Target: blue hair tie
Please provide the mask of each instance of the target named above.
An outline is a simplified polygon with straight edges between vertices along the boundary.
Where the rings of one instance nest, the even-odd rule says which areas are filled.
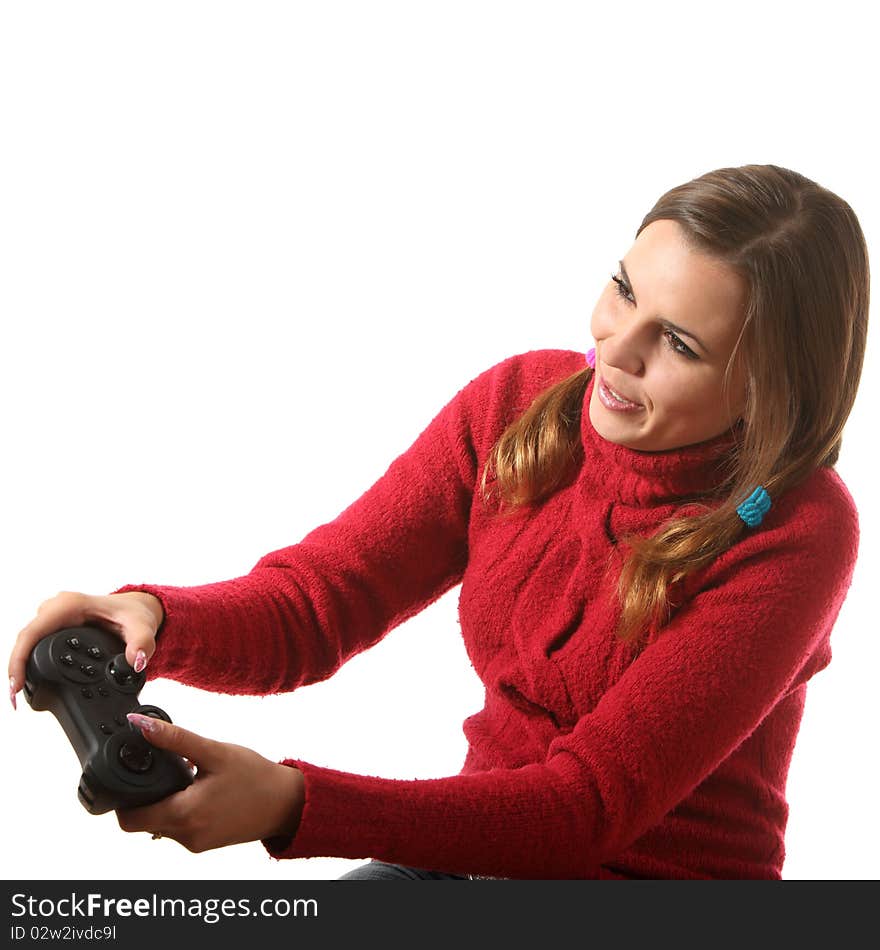
[[[760,525],[765,515],[771,506],[770,496],[762,486],[758,486],[749,497],[736,509],[739,516],[748,526],[753,528]]]

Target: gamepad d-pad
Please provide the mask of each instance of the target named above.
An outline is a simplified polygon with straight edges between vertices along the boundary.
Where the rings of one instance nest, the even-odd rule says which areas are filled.
[[[127,713],[136,712],[171,722],[170,716],[158,707],[141,705],[137,697],[146,679],[144,672],[136,673],[124,658],[124,642],[113,633],[100,627],[85,626],[62,629],[38,642],[27,661],[23,693],[33,710],[50,710],[62,726],[83,767],[77,797],[91,814],[101,814],[110,810],[150,804],[188,786],[194,779],[182,757],[151,745],[126,718]]]

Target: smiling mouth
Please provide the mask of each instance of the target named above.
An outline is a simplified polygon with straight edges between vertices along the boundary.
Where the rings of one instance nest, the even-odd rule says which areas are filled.
[[[604,393],[607,396],[615,403],[622,408],[645,408],[641,405],[623,397],[609,386],[605,380],[600,377],[599,381],[600,387],[600,394]]]
[[[624,403],[628,403],[632,405],[639,405],[634,402],[623,397],[618,393],[611,387],[606,384],[605,388],[619,401]]]
[[[599,397],[599,402],[610,412],[634,413],[643,411],[645,407],[639,403],[625,398],[611,388],[600,375],[598,379],[598,386],[597,390]]]

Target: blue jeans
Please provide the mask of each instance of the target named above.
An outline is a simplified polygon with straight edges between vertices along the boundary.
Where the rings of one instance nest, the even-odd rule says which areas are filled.
[[[374,860],[369,863],[356,868],[342,875],[338,880],[470,880],[469,876],[414,868]]]

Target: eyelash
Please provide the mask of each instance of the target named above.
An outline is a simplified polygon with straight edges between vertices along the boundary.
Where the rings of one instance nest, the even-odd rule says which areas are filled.
[[[700,359],[672,330],[665,330],[664,336],[669,346],[674,352],[687,358],[693,360]],[[620,276],[612,273],[611,278],[617,285],[617,295],[629,305],[634,306],[635,302],[626,295],[632,293]],[[680,344],[681,350],[676,344]]]

